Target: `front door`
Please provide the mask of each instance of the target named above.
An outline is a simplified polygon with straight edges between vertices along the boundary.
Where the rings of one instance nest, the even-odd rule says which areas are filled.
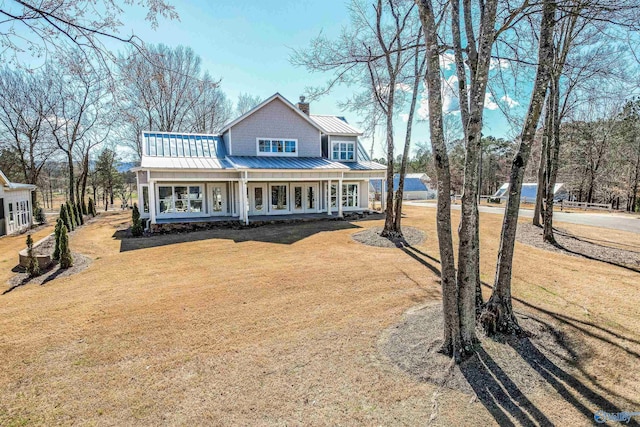
[[[318,211],[318,185],[316,184],[301,183],[301,184],[296,183],[292,185],[293,189],[292,193],[293,203],[293,211],[299,213],[310,213]]]
[[[210,201],[209,205],[210,209],[210,214],[215,216],[220,215],[227,215],[226,187],[226,183],[213,183],[208,185],[209,187],[209,195]]]
[[[267,188],[266,184],[258,183],[248,184],[249,198],[249,215],[267,215],[267,205],[268,201],[267,192]]]

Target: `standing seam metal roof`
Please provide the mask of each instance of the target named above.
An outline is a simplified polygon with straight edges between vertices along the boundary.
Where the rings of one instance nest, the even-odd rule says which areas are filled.
[[[386,167],[370,161],[358,162],[339,162],[317,157],[292,157],[286,158],[270,157],[248,156],[231,156],[227,158],[236,168],[245,169],[298,169],[317,170],[322,169],[337,170],[384,170]]]
[[[308,116],[330,135],[353,135],[355,136],[362,135],[362,132],[348,124],[344,119],[338,116],[328,115],[312,115]]]

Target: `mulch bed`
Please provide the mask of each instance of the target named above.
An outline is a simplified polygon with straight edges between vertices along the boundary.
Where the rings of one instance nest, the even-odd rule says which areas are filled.
[[[7,293],[9,292],[17,287],[30,284],[34,284],[43,285],[52,280],[73,275],[85,270],[90,264],[92,260],[84,255],[77,253],[72,253],[73,259],[73,266],[67,269],[62,269],[59,267],[59,263],[55,262],[45,271],[41,275],[31,278],[22,267],[16,267],[17,274],[16,274],[7,282],[11,287],[2,293]]]
[[[442,342],[443,315],[441,303],[431,304],[409,310],[401,323],[394,326],[384,332],[378,343],[379,350],[389,361],[417,381],[433,383],[439,386],[461,391],[472,396],[471,401],[478,399],[484,402],[496,401],[500,404],[514,400],[526,406],[527,401],[524,396],[547,382],[543,376],[545,370],[561,372],[580,356],[577,349],[566,341],[563,336],[546,323],[531,317],[517,316],[520,325],[531,336],[523,338],[499,335],[489,339],[479,329],[478,336],[481,342],[475,354],[458,365],[452,363],[452,359],[439,352]]]
[[[517,240],[521,243],[541,249],[604,262],[640,271],[640,252],[612,247],[582,239],[578,236],[574,236],[565,230],[559,228],[554,230],[554,235],[558,245],[557,246],[543,241],[543,229],[532,224],[528,223],[519,223],[517,231]]]
[[[403,238],[397,238],[391,239],[380,235],[384,227],[373,227],[356,233],[352,235],[353,240],[371,246],[389,248],[393,248],[417,245],[421,243],[425,238],[425,233],[417,228],[406,226],[402,226]]]

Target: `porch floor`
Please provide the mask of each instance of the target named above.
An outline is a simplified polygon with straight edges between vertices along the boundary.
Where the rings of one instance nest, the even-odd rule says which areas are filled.
[[[265,221],[284,222],[294,220],[310,220],[317,219],[315,220],[337,218],[338,216],[337,212],[330,216],[325,212],[321,213],[290,214],[278,215],[263,215],[249,216],[249,222],[256,221],[260,222]],[[207,216],[205,217],[173,218],[168,218],[156,219],[156,224],[168,224],[191,223],[223,222],[234,221],[240,221],[237,216]],[[352,210],[343,212],[343,215],[348,215],[354,213],[362,214],[364,212],[376,212],[369,209],[364,209],[360,210]]]

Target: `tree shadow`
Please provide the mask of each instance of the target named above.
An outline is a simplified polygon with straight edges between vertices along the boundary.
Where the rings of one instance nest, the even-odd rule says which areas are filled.
[[[30,283],[32,279],[33,278],[28,276],[24,278],[20,281],[20,282],[10,287],[4,291],[3,290],[2,295],[5,295],[19,287],[26,285]],[[12,271],[14,271],[13,268]]]
[[[639,249],[640,247],[639,245],[626,244],[608,240],[603,239],[587,238],[573,234],[565,230],[561,229],[554,228],[554,233],[561,236],[569,238],[582,242],[605,248],[611,248],[613,247],[600,243],[595,242],[612,243],[620,246],[624,246],[635,249]],[[623,250],[636,253],[640,253],[640,251],[636,250],[628,249]]]
[[[554,246],[559,249],[570,254],[582,257],[587,259],[605,263],[610,265],[628,270],[633,272],[640,273],[640,268],[633,267],[628,265],[609,260],[602,258],[590,255],[586,253],[577,251],[570,249],[556,241],[553,245]],[[586,241],[584,243],[590,243],[595,246],[602,246]]]
[[[423,252],[410,245],[407,245],[400,248],[403,252],[427,268],[439,277],[441,277],[441,273],[438,267],[431,263],[426,260],[430,260],[439,263],[439,260],[438,260]]]
[[[485,350],[479,347],[472,358],[464,362],[460,366],[461,372],[476,395],[478,399],[491,414],[500,426],[515,426],[509,415],[521,425],[528,426],[552,426],[553,424],[522,392],[518,387],[504,371],[491,357]]]
[[[576,369],[588,382],[582,381],[552,361],[527,337],[500,336],[495,339],[512,347],[524,361],[544,379],[559,395],[563,400],[573,406],[588,420],[594,420],[595,413],[600,410],[612,413],[617,413],[634,408],[620,408],[605,396],[614,396],[624,402],[636,403],[610,390],[582,368],[579,362],[580,355],[562,337],[562,333],[547,323],[524,312],[524,315],[554,332],[556,343],[570,356],[564,357],[549,350],[551,354]],[[483,405],[500,425],[515,425],[513,420],[522,425],[554,425],[551,421],[527,399],[512,380],[493,360],[483,348],[478,348],[474,356],[460,365],[461,372]],[[640,341],[623,335],[602,326],[538,307],[514,296],[513,300],[534,311],[546,315],[562,324],[574,329],[577,333],[585,335],[622,350],[634,358],[640,358],[639,353],[614,341],[614,339],[624,340],[640,345]],[[400,249],[405,253],[441,277],[440,271],[436,264],[439,260],[415,248],[408,246]],[[628,425],[640,425],[632,417]],[[489,284],[482,282],[483,287],[492,288]],[[598,333],[588,329],[593,327]]]
[[[631,408],[625,408],[621,409],[593,388],[586,385],[574,376],[567,372],[549,359],[533,344],[529,338],[523,338],[519,339],[508,339],[507,343],[545,380],[547,384],[551,385],[564,400],[569,403],[588,419],[593,419],[597,411],[605,411],[611,413],[619,413]],[[596,409],[590,409],[585,403],[581,402],[579,398],[585,399]],[[637,421],[632,418],[626,423],[629,425],[639,425]]]
[[[231,240],[236,243],[249,242],[249,241],[290,245],[319,233],[339,230],[363,228],[355,223],[368,220],[364,219],[355,221],[337,220],[331,220],[289,223],[278,223],[248,227],[240,226],[233,228],[216,228],[172,233],[168,234],[157,234],[136,238],[127,238],[127,230],[117,230],[112,237],[120,241],[120,252],[158,247],[182,243],[215,239],[222,239]]]

